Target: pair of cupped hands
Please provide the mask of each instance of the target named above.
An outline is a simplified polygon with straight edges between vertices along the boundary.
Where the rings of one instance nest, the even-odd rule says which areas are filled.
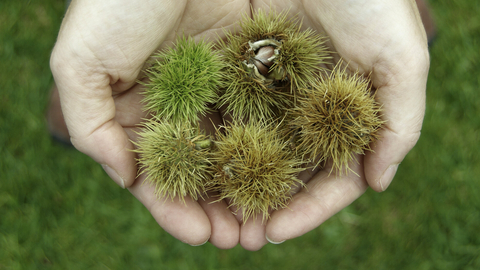
[[[378,192],[383,191],[389,186],[401,161],[419,139],[425,108],[425,94],[429,60],[426,35],[414,0],[378,0],[342,1],[334,0],[274,1],[221,0],[199,1],[180,0],[172,1],[150,0],[131,1],[123,0],[73,0],[63,21],[51,59],[51,68],[59,90],[62,108],[73,145],[99,163],[113,180],[123,188],[127,188],[150,212],[160,226],[177,239],[191,245],[200,245],[208,241],[220,249],[232,248],[238,244],[248,250],[257,250],[269,242],[277,243],[303,235],[316,227],[361,196],[369,187]],[[142,86],[139,81],[144,80],[142,71],[146,62],[154,51],[170,46],[179,33],[201,39],[213,40],[224,36],[224,30],[236,30],[242,15],[251,14],[252,9],[274,10],[279,11],[288,10],[291,15],[302,19],[302,26],[329,35],[328,48],[333,54],[335,62],[342,58],[352,69],[371,76],[377,99],[383,106],[382,116],[386,123],[380,133],[380,140],[371,146],[373,150],[349,165],[355,173],[336,175],[327,168],[313,173],[303,173],[299,176],[307,187],[298,191],[287,208],[272,212],[268,222],[262,222],[261,216],[242,222],[241,210],[236,216],[224,201],[216,203],[213,195],[197,201],[187,197],[184,204],[180,199],[158,199],[150,185],[142,185],[144,175],[138,176],[133,142],[137,136],[135,132],[147,114],[142,108]],[[221,118],[217,112],[212,117]]]

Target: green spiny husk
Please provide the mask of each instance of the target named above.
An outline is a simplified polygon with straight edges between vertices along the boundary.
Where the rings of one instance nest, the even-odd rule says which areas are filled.
[[[371,90],[369,79],[364,77],[357,73],[349,75],[345,69],[341,69],[341,61],[334,69],[331,74],[320,77],[319,81],[304,91],[306,95],[298,100],[298,106],[290,111],[291,119],[289,126],[295,136],[297,152],[310,161],[315,162],[316,166],[330,158],[333,162],[332,169],[340,173],[349,170],[348,163],[354,159],[355,154],[362,154],[370,150],[370,144],[378,139],[378,131],[384,122],[381,118],[381,106],[375,101],[375,97]]]
[[[181,122],[174,124],[164,120],[152,119],[143,123],[141,131],[139,132],[140,138],[136,143],[137,149],[134,151],[139,154],[138,161],[140,165],[140,170],[146,174],[146,182],[155,186],[155,193],[160,197],[173,198],[178,196],[184,201],[184,196],[190,196],[195,200],[207,191],[207,183],[212,177],[211,149],[210,148],[211,142],[210,138],[199,131],[199,128],[191,125],[187,122]]]
[[[225,199],[230,202],[230,206],[236,207],[242,211],[244,223],[250,217],[261,214],[264,222],[269,216],[269,210],[285,208],[291,196],[292,187],[304,184],[297,178],[297,174],[304,169],[300,166],[304,164],[300,159],[296,159],[289,148],[289,144],[281,137],[277,126],[260,122],[251,121],[246,124],[234,122],[224,127],[225,133],[218,131],[215,145],[214,160],[217,168],[213,181],[220,195],[219,201]]]
[[[307,87],[318,77],[318,73],[324,70],[321,65],[327,63],[330,57],[325,45],[326,37],[316,33],[311,29],[301,31],[301,24],[295,19],[288,19],[288,10],[280,13],[272,12],[267,14],[262,10],[253,13],[253,18],[245,17],[241,24],[243,40],[248,39],[252,41],[256,41],[266,39],[276,39],[282,43],[279,49],[279,54],[272,69],[276,69],[281,68],[285,69],[287,78],[290,82],[291,91],[293,94],[295,89],[302,89]]]
[[[253,18],[245,16],[240,23],[241,30],[239,34],[226,32],[226,41],[220,41],[220,47],[225,64],[224,73],[226,87],[223,92],[218,103],[219,107],[225,106],[235,119],[244,118],[253,120],[275,118],[281,116],[289,108],[293,107],[297,89],[305,88],[313,82],[322,69],[321,65],[329,59],[328,53],[324,44],[326,38],[316,34],[311,30],[301,31],[301,25],[293,19],[287,19],[287,12],[278,13],[272,12],[268,14],[260,10],[253,13]],[[252,63],[256,52],[252,50],[251,44],[263,40],[274,40],[278,55],[272,60],[273,64],[269,69],[269,74],[283,74],[281,79],[264,79],[252,76],[252,71],[245,67],[245,63]]]
[[[197,43],[190,37],[178,37],[175,46],[166,50],[159,52],[153,56],[154,62],[147,70],[149,82],[145,84],[146,88],[144,101],[146,110],[159,117],[176,122],[186,122],[194,123],[199,120],[198,114],[204,115],[209,111],[208,104],[215,103],[218,99],[218,89],[221,84],[221,75],[220,71],[223,66],[219,56],[213,49],[213,44],[202,41]]]

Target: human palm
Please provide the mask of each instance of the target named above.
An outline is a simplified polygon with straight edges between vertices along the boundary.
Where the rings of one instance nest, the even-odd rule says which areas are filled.
[[[143,1],[141,6],[131,1],[80,1],[73,1],[64,21],[52,57],[52,69],[61,97],[62,107],[74,146],[100,163],[113,180],[125,187],[145,205],[162,228],[178,239],[192,245],[201,244],[208,240],[218,248],[230,248],[239,243],[246,249],[257,250],[267,243],[266,234],[273,243],[296,237],[314,228],[360,196],[369,186],[378,191],[385,189],[393,177],[396,167],[417,140],[423,117],[425,84],[428,67],[428,54],[420,23],[410,2],[399,0],[386,4],[379,0],[376,4],[343,4],[333,0],[313,1],[235,1],[226,3],[220,0],[206,2],[192,1],[177,1],[173,3],[161,1]],[[187,198],[185,204],[179,200],[159,200],[150,186],[141,185],[145,176],[136,177],[137,169],[131,141],[136,139],[135,127],[147,116],[141,107],[142,87],[137,81],[144,79],[141,72],[148,57],[156,50],[170,45],[178,34],[213,40],[223,36],[223,30],[233,30],[243,14],[250,14],[250,7],[282,10],[287,9],[303,18],[303,27],[326,33],[330,36],[329,45],[337,60],[340,56],[353,67],[363,73],[371,73],[378,100],[384,105],[384,117],[387,122],[380,141],[372,148],[376,151],[357,158],[358,163],[349,165],[356,173],[341,177],[330,174],[328,168],[315,174],[303,172],[300,178],[307,183],[307,188],[296,194],[288,209],[273,212],[267,224],[250,220],[245,223],[228,209],[226,201],[213,203],[214,198],[196,201]],[[205,118],[205,127],[209,129],[210,119],[221,123],[221,114],[214,113]],[[379,180],[386,170],[386,180]],[[393,13],[392,5],[397,8]]]

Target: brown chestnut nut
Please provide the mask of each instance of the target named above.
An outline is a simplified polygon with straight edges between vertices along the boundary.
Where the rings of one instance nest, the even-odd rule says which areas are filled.
[[[266,77],[269,73],[270,68],[273,64],[271,57],[274,56],[274,52],[275,48],[272,46],[265,46],[260,48],[259,48],[256,54],[255,58],[253,58],[254,62],[254,64],[257,68],[260,74],[261,74]]]

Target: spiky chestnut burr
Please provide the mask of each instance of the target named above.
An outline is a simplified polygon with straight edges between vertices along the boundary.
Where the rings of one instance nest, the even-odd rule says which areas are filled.
[[[348,163],[353,160],[355,154],[363,154],[371,149],[369,145],[378,138],[378,131],[384,122],[381,118],[381,107],[372,93],[369,79],[364,77],[357,73],[350,76],[345,68],[341,68],[340,62],[330,74],[320,78],[318,82],[307,89],[304,96],[298,100],[298,106],[290,111],[292,117],[289,125],[295,137],[296,151],[317,165],[328,159],[332,159],[333,163],[332,169],[340,173],[349,170]]]
[[[262,122],[250,122],[246,124],[235,122],[230,125],[224,127],[224,132],[217,132],[217,139],[215,143],[214,160],[217,168],[213,181],[220,195],[219,201],[225,199],[233,206],[241,210],[244,221],[256,214],[261,214],[264,222],[269,216],[269,209],[285,208],[291,196],[292,187],[304,184],[297,177],[298,173],[303,170],[301,160],[295,158],[287,143],[279,134],[278,127]]]
[[[221,76],[220,71],[223,66],[219,56],[212,48],[212,44],[204,41],[196,42],[190,37],[178,37],[175,46],[154,55],[152,64],[146,71],[149,81],[145,84],[146,88],[143,101],[145,105],[145,109],[162,118],[176,122],[189,122],[193,123],[197,122],[199,118],[199,113],[205,115],[208,110],[208,104],[217,102],[218,96],[218,89],[221,83]]]
[[[135,152],[139,154],[138,161],[140,165],[140,171],[146,174],[146,182],[155,186],[155,193],[160,197],[173,198],[178,195],[183,201],[185,196],[189,196],[196,200],[198,196],[206,192],[206,184],[212,177],[211,149],[212,142],[208,136],[204,135],[200,132],[198,127],[194,127],[187,122],[179,122],[175,124],[165,121],[154,120],[145,121],[139,134],[140,138],[135,144],[137,148]]]
[[[272,12],[268,14],[260,10],[254,13],[252,18],[245,16],[240,23],[240,31],[238,35],[226,31],[226,41],[219,41],[222,57],[226,65],[223,70],[226,86],[221,95],[218,103],[219,107],[226,106],[227,111],[236,119],[245,118],[256,120],[279,117],[288,108],[293,106],[297,89],[306,87],[312,83],[321,69],[321,64],[326,62],[329,58],[325,45],[325,38],[311,30],[300,31],[301,25],[294,19],[287,19],[287,12],[278,13]]]

